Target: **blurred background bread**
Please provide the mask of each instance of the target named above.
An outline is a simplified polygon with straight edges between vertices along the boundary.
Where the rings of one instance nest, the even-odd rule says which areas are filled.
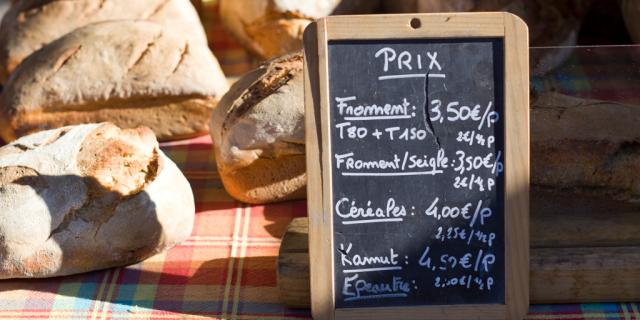
[[[380,0],[298,0],[294,1],[288,0],[220,0],[220,16],[225,27],[243,46],[262,59],[270,59],[288,53],[302,49],[302,35],[305,27],[315,19],[331,14],[374,13],[380,4]]]

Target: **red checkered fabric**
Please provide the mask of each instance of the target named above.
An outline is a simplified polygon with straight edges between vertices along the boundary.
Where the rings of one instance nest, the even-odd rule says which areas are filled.
[[[210,138],[205,136],[190,140],[164,144],[162,148],[180,167],[191,183],[196,201],[197,214],[192,236],[182,244],[136,265],[59,278],[0,281],[0,318],[16,319],[25,318],[74,319],[171,319],[175,318],[274,319],[309,318],[309,310],[287,308],[279,302],[276,278],[276,262],[280,239],[292,218],[306,216],[306,205],[303,200],[262,206],[252,206],[240,203],[229,197],[223,188],[216,171]],[[528,319],[617,319],[640,320],[640,305],[631,303],[616,304],[558,305],[533,305]]]

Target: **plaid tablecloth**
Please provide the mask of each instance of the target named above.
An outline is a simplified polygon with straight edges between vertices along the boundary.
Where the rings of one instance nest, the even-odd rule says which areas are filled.
[[[38,280],[20,280],[0,281],[0,318],[103,319],[163,319],[208,317],[226,319],[272,319],[309,318],[309,310],[290,309],[280,304],[276,284],[276,261],[280,239],[291,218],[306,216],[306,205],[304,201],[291,202],[264,206],[250,206],[235,201],[226,194],[216,172],[209,137],[205,137],[163,145],[163,149],[181,168],[191,183],[195,195],[197,212],[193,234],[185,243],[136,265],[73,276]],[[640,320],[640,303],[613,303],[607,304],[564,305],[533,305],[527,319],[617,319]]]
[[[205,136],[195,139],[162,145],[163,149],[178,165],[189,179],[195,195],[197,212],[193,234],[185,243],[136,265],[66,277],[36,280],[18,280],[0,281],[0,318],[18,319],[31,318],[74,319],[148,319],[196,318],[200,317],[230,319],[272,319],[309,318],[309,310],[290,309],[280,304],[276,284],[276,261],[280,240],[290,219],[306,216],[306,203],[302,201],[260,206],[249,206],[233,200],[224,190],[216,172],[209,136]],[[592,64],[593,68],[569,68],[544,79],[533,79],[532,85],[535,90],[551,90],[603,99],[609,97],[629,103],[638,98],[637,87],[629,89],[640,82],[640,70],[627,59],[640,59],[634,53],[637,49],[631,50],[614,49],[602,51],[606,55],[594,55],[583,49],[570,60],[578,64]],[[532,305],[527,319],[615,319],[640,320],[640,303],[609,303],[574,305]],[[597,67],[605,58],[621,66],[620,71],[602,75],[609,68]],[[636,77],[629,77],[629,69],[635,70]],[[602,83],[593,83],[593,79],[603,78]]]

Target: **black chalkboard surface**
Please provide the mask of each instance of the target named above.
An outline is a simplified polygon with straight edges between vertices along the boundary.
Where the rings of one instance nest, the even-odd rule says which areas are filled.
[[[329,87],[331,126],[335,292],[335,307],[504,303],[504,170],[504,165],[503,104],[504,63],[502,39],[485,39],[382,41],[333,41],[328,44]]]
[[[529,296],[529,159],[528,42],[526,26],[517,16],[506,13],[443,13],[426,14],[351,16],[329,16],[310,24],[305,31],[305,123],[311,302],[313,317],[320,319],[522,319],[527,312]]]

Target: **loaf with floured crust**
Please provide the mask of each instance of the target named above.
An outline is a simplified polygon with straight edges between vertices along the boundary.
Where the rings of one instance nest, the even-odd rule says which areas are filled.
[[[40,130],[75,124],[109,121],[123,128],[131,128],[143,125],[152,129],[160,140],[180,139],[205,134],[208,130],[208,120],[218,100],[229,87],[218,63],[206,44],[183,37],[181,32],[153,22],[124,20],[96,23],[80,28],[49,44],[31,55],[13,72],[0,96],[0,136],[7,141]]]
[[[198,14],[189,0],[88,0],[63,1],[59,0],[22,0],[15,2],[4,17],[0,26],[0,83],[5,83],[9,75],[22,60],[43,46],[78,28],[92,23],[110,20],[128,19],[149,20],[183,30],[184,34],[206,43],[206,36],[199,20]]]
[[[247,203],[261,203],[302,198],[306,196],[306,182],[304,149],[304,121],[303,58],[301,52],[275,59],[248,73],[238,80],[222,98],[212,118],[210,134],[213,140],[217,166],[225,188],[234,198]]]
[[[151,130],[143,127],[123,130],[109,123],[72,126],[45,131],[24,137],[0,148],[0,279],[60,276],[135,263],[185,240],[191,233],[195,212],[194,199],[188,182],[174,163],[163,154]]]

